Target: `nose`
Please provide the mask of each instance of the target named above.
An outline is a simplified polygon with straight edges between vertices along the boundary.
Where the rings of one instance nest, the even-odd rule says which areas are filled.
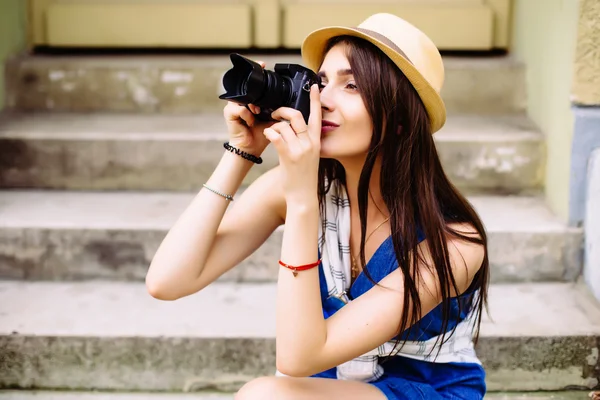
[[[321,106],[323,110],[332,111],[335,109],[334,104],[333,97],[330,93],[329,86],[325,86],[320,92],[320,98]]]

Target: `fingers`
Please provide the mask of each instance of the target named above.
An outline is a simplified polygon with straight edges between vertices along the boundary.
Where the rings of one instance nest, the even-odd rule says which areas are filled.
[[[284,121],[276,124],[278,125],[275,129],[280,133],[284,140],[288,145],[293,146],[297,144],[295,143],[299,140],[297,134],[294,130],[289,123]]]
[[[284,142],[293,147],[298,140],[296,133],[287,121],[283,121],[275,124],[270,127],[279,134],[283,138]]]
[[[260,107],[257,106],[252,104],[248,104],[248,107],[253,114],[259,114],[261,110]]]
[[[236,121],[241,119],[245,122],[247,126],[253,126],[255,122],[255,115],[246,108],[235,103],[230,102],[224,109],[224,114],[227,121]]]
[[[284,154],[288,156],[288,157],[299,152],[303,147],[300,140],[288,122],[281,121],[264,130],[264,134],[271,143],[273,144],[280,155]]]
[[[297,136],[300,137],[303,135],[307,134],[308,128],[300,111],[291,108],[285,107],[281,107],[274,111],[271,115],[272,118],[276,120],[284,120],[289,121],[289,124]]]
[[[322,108],[320,100],[320,93],[318,85],[315,84],[311,86],[310,99],[310,114],[308,122],[309,134],[312,140],[320,140],[321,135],[322,121]]]
[[[273,144],[279,154],[281,154],[285,151],[284,146],[285,148],[285,142],[282,136],[276,130],[271,127],[269,127],[264,129],[263,133],[268,140]]]

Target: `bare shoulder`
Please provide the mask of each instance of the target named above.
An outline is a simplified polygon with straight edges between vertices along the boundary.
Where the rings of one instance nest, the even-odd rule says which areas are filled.
[[[459,238],[452,237],[447,242],[450,259],[459,288],[461,292],[467,290],[471,283],[474,277],[480,269],[483,263],[486,249],[484,244],[474,242]],[[461,235],[473,239],[481,239],[481,235],[477,231],[473,225],[469,223],[452,223],[447,226]]]
[[[460,223],[447,223],[447,227],[463,236],[475,239],[481,239],[481,235],[472,224],[466,222]],[[460,240],[461,239],[455,239]]]

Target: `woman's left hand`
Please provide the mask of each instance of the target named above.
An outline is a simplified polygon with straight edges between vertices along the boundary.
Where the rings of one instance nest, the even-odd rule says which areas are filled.
[[[309,202],[314,202],[317,198],[318,170],[321,142],[321,113],[320,92],[316,84],[311,87],[310,98],[310,114],[307,126],[301,112],[292,108],[282,107],[274,111],[271,116],[276,120],[283,120],[264,130],[264,134],[277,150],[282,171],[283,187],[288,205],[293,204],[303,205]]]

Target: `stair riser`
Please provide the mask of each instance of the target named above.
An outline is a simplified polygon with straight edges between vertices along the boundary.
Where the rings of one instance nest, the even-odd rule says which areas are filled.
[[[213,139],[202,139],[191,136],[180,138],[144,139],[125,140],[72,138],[66,139],[12,139],[6,136],[0,140],[0,186],[7,188],[40,188],[90,190],[172,190],[181,191],[196,190],[208,179],[224,152],[222,144],[227,138],[217,133]],[[537,192],[541,189],[544,170],[544,147],[540,139],[493,141],[445,140],[441,134],[437,144],[439,154],[448,176],[465,193],[515,194]],[[263,156],[265,163],[252,168],[244,181],[246,185],[279,162],[276,151],[270,146]]]
[[[5,228],[0,231],[0,277],[7,279],[44,280],[75,280],[104,279],[126,281],[143,281],[152,257],[167,231],[132,230],[32,229],[11,229]],[[539,232],[489,232],[489,248],[492,282],[572,281],[578,276],[581,266],[581,250],[582,237],[580,232],[573,231],[569,233]],[[221,281],[255,282],[276,281],[278,271],[277,260],[280,255],[283,230],[279,228],[256,252],[238,266],[221,277]]]
[[[22,388],[99,390],[155,390],[172,391],[209,389],[232,391],[254,377],[273,374],[275,363],[275,343],[273,339],[228,339],[148,338],[96,338],[25,336],[15,335],[0,337],[0,345],[5,361],[0,364],[0,388]],[[598,383],[598,354],[600,347],[600,337],[533,338],[482,338],[478,346],[478,354],[487,372],[487,382],[489,391],[508,390],[559,390],[567,388],[591,388]]]
[[[7,64],[7,104],[9,108],[24,110],[69,111],[78,112],[103,111],[157,113],[203,112],[222,109],[226,103],[217,97],[224,92],[222,88],[222,76],[231,66],[227,55],[209,57],[185,58],[172,57],[120,60],[108,57],[92,59],[62,58],[17,58]],[[501,62],[496,65],[492,62],[447,62],[445,86],[442,94],[449,113],[500,113],[521,112],[525,110],[525,72],[522,66]],[[299,56],[254,56],[267,61],[267,68],[272,69],[275,62],[300,62]]]

